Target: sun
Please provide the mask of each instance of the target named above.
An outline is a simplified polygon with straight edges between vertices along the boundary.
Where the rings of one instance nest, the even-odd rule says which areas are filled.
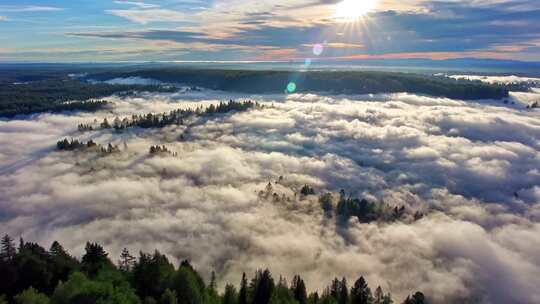
[[[377,0],[344,0],[336,5],[334,18],[339,20],[348,21],[353,21],[362,17],[376,8]]]

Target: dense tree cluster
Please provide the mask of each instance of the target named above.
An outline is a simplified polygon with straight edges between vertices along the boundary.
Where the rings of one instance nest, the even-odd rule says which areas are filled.
[[[367,223],[377,221],[390,222],[410,218],[415,221],[420,219],[424,216],[422,212],[418,211],[412,213],[403,206],[396,206],[392,207],[383,202],[371,202],[364,198],[357,198],[346,194],[342,189],[337,196],[329,192],[320,194],[318,197],[319,204],[328,217],[336,217],[342,223],[347,223],[351,217],[356,217],[361,223]],[[259,198],[276,202],[293,202],[292,198],[282,192],[281,196],[270,181],[266,186],[264,190],[259,191]],[[309,196],[316,195],[315,189],[308,185],[303,185],[298,192],[292,189],[295,194],[295,198],[305,199]],[[281,176],[275,183],[287,187],[283,182],[284,178]]]
[[[339,281],[336,277],[320,295],[317,291],[308,294],[305,282],[299,275],[294,276],[290,286],[282,276],[276,283],[269,270],[257,270],[250,281],[244,272],[238,290],[233,284],[227,284],[221,295],[217,289],[214,272],[208,285],[188,260],[184,260],[176,268],[166,256],[157,251],[151,254],[140,252],[138,259],[124,249],[116,266],[101,245],[87,242],[84,254],[80,260],[70,255],[58,242],[54,242],[48,251],[36,243],[25,242],[21,239],[18,249],[8,234],[2,238],[0,248],[0,304],[8,303],[25,304],[145,304],[389,304],[394,303],[390,294],[384,293],[380,286],[373,293],[363,277],[358,278],[349,289],[345,277]],[[427,303],[424,294],[417,292],[405,300],[404,304],[420,304]]]
[[[92,140],[85,142],[80,141],[77,139],[73,139],[69,140],[66,138],[57,142],[57,149],[63,151],[70,151],[79,150],[94,149],[94,150],[109,154],[119,152],[120,150],[118,146],[110,144],[110,143],[105,147],[96,143]]]
[[[379,203],[369,201],[364,198],[356,198],[346,195],[345,191],[341,190],[339,194],[339,199],[334,211],[335,215],[341,220],[346,222],[349,218],[354,217],[358,218],[359,221],[363,223],[368,223],[374,221],[394,221],[399,220],[405,217],[407,213],[405,206],[396,206],[392,208],[386,204],[381,202]],[[326,211],[331,211],[331,208],[326,200],[328,199],[328,195],[322,195],[319,199],[322,208]],[[421,212],[417,211],[414,215],[414,220],[418,220],[424,216]]]
[[[191,117],[210,117],[215,115],[228,113],[233,111],[238,112],[246,111],[255,108],[262,108],[261,104],[251,101],[235,101],[231,100],[228,102],[221,102],[217,105],[212,104],[205,108],[201,106],[195,108],[181,109],[174,110],[167,113],[160,113],[158,114],[150,113],[143,115],[132,115],[131,119],[126,118],[122,119],[116,117],[111,123],[106,117],[102,122],[95,126],[88,124],[78,124],[78,131],[90,131],[98,129],[114,129],[118,131],[132,127],[147,128],[162,128],[171,125],[184,125],[184,121]]]

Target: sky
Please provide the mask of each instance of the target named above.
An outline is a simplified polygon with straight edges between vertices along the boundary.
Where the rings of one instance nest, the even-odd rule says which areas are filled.
[[[276,61],[327,60],[426,58],[432,59],[473,58],[507,59],[540,62],[540,0],[342,0],[283,0],[261,1],[223,0],[167,0],[163,1],[89,0],[3,0],[0,5],[0,61]]]

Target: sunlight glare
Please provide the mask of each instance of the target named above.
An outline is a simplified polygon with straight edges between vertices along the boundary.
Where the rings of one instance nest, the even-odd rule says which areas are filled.
[[[353,21],[362,17],[376,8],[377,0],[344,0],[337,4],[336,7],[334,18],[345,21]]]

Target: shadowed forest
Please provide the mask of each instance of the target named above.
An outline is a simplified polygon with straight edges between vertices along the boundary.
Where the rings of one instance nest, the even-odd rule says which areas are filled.
[[[216,284],[216,273],[212,272],[210,281],[206,282],[189,261],[184,259],[177,268],[167,257],[156,250],[152,253],[140,252],[137,258],[124,248],[116,264],[100,244],[87,242],[84,254],[80,260],[68,253],[61,244],[55,241],[48,250],[35,243],[26,242],[21,238],[18,249],[10,236],[6,235],[1,239],[0,264],[0,271],[3,275],[0,281],[0,303],[33,304],[85,304],[95,303],[134,304],[138,303],[149,304],[271,304],[382,304],[400,303],[407,304],[419,304],[428,303],[421,292],[416,292],[402,302],[394,302],[391,295],[378,287],[372,290],[362,275],[350,286],[345,278],[334,278],[323,291],[308,291],[301,275],[295,275],[289,284],[285,277],[274,278],[269,269],[257,269],[250,280],[245,272],[239,280],[238,288],[233,284],[226,284],[222,292]]]

